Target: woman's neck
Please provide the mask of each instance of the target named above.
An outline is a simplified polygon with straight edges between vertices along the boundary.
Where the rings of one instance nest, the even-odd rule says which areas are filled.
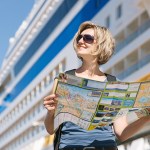
[[[104,73],[101,71],[100,72],[99,65],[97,64],[94,66],[90,65],[93,63],[87,62],[83,62],[81,66],[76,70],[76,76],[89,79],[101,81],[105,81],[106,77]]]

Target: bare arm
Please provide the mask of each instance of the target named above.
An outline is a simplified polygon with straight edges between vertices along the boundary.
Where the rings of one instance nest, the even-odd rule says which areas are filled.
[[[54,115],[57,104],[56,95],[54,94],[52,94],[44,98],[44,103],[43,103],[45,107],[47,110],[47,115],[46,115],[44,123],[47,131],[51,136],[54,132]]]
[[[139,119],[135,120],[134,122],[130,122],[128,116],[124,116],[117,119],[114,123],[114,130],[117,137],[121,142],[126,140],[131,137],[135,134],[141,129],[148,123],[150,123],[150,115],[148,116],[144,116]]]

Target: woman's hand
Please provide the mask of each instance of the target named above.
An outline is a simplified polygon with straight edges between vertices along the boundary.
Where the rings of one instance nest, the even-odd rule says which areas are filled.
[[[57,98],[56,94],[50,94],[52,95],[48,95],[48,96],[44,98],[44,102],[43,103],[44,107],[48,110],[48,112],[52,117],[54,115],[56,108],[57,104],[58,100],[57,102]]]
[[[149,113],[150,116],[150,108],[146,108],[146,109]]]
[[[44,106],[47,110],[48,111],[46,116],[45,119],[44,123],[47,131],[51,136],[54,132],[54,116],[57,105],[57,98],[56,94],[52,94],[48,95],[48,96],[44,98],[43,106],[44,104]]]
[[[149,114],[147,116],[147,121],[150,122],[150,108],[146,108],[146,109]]]
[[[47,96],[44,98],[44,100],[43,104],[46,109],[47,109],[50,116],[54,116],[55,111],[57,107],[58,100],[57,99],[57,95],[55,94],[51,94]],[[67,77],[67,75],[63,73],[60,73],[58,78],[62,80],[64,83],[66,81]]]
[[[59,79],[61,79],[64,83],[67,79],[67,75],[64,73],[60,73],[59,75]]]

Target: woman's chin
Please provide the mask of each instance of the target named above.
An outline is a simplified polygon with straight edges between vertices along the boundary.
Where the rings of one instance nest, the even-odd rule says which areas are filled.
[[[86,59],[92,56],[90,55],[92,54],[85,52],[87,53],[81,52],[83,53],[77,53],[77,56],[83,58],[81,59]]]
[[[77,55],[80,56],[88,55],[87,54],[87,52],[82,51],[78,51]]]
[[[87,51],[89,50],[82,48],[84,49],[78,49],[77,54],[80,55],[86,55],[91,54]]]

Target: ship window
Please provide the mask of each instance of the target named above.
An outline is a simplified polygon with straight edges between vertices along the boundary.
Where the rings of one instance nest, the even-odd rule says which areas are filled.
[[[33,89],[31,93],[31,95],[32,101],[35,96],[35,93]]]
[[[59,65],[59,72],[63,72],[63,64],[64,66],[63,62],[60,62]]]
[[[48,86],[50,82],[50,75],[49,73],[46,77],[46,85]]]
[[[117,19],[121,18],[122,14],[122,5],[121,4],[117,7],[116,12],[116,17]]]
[[[59,72],[59,64],[55,69],[56,72],[55,77],[58,76]]]
[[[45,83],[43,79],[41,82],[41,91],[43,91],[45,86]]]
[[[7,76],[0,87],[0,93],[2,93],[7,85],[10,83],[11,79],[11,74],[8,74]]]
[[[52,74],[53,80],[56,76],[56,70],[53,70]]]
[[[110,16],[107,16],[105,22],[107,28],[111,27],[110,26]]]
[[[36,87],[36,95],[38,95],[40,90],[40,88],[38,84]]]
[[[65,71],[66,67],[66,60],[65,58],[62,62],[62,71]]]

